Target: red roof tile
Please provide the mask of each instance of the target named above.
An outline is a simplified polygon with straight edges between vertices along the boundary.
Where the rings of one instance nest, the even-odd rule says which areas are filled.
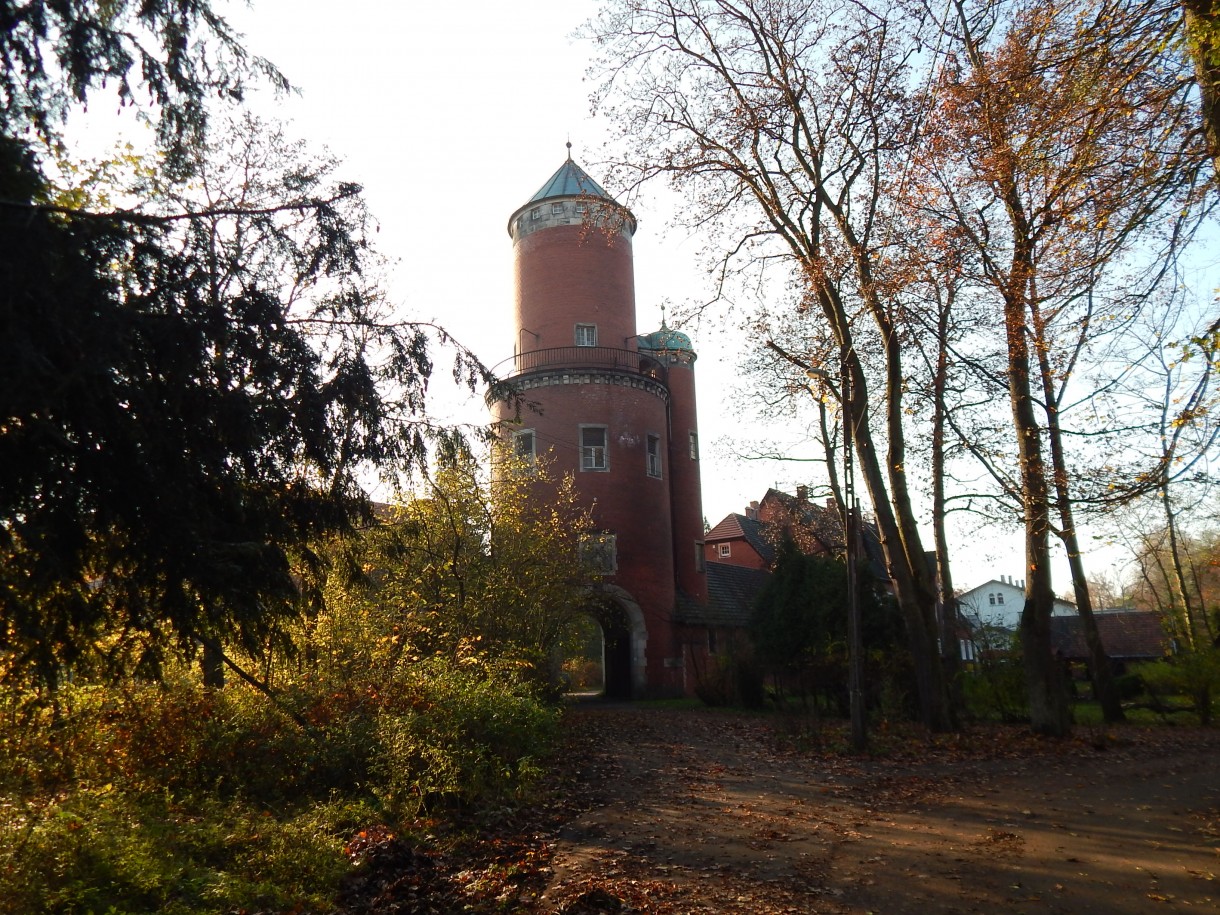
[[[1107,657],[1121,659],[1158,658],[1170,653],[1170,640],[1163,627],[1160,615],[1151,611],[1114,611],[1094,614]],[[1079,615],[1051,618],[1053,648],[1058,656],[1069,659],[1087,659],[1088,653]]]

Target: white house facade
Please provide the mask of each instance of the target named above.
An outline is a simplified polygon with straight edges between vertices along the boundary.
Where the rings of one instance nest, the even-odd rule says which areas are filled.
[[[1002,576],[998,579],[992,579],[966,592],[959,597],[959,609],[967,624],[973,628],[981,627],[1014,631],[1018,628],[1025,601],[1025,580],[1016,581],[1010,576]],[[1071,616],[1076,614],[1075,605],[1056,598],[1052,616]]]

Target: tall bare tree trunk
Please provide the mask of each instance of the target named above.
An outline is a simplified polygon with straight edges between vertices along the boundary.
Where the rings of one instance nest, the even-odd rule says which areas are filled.
[[[1013,272],[1017,288],[1008,290],[1005,305],[1010,395],[1014,424],[1018,440],[1022,504],[1025,530],[1026,594],[1020,624],[1020,636],[1026,675],[1032,728],[1038,733],[1063,737],[1070,731],[1070,718],[1061,668],[1052,653],[1050,626],[1054,600],[1050,563],[1049,536],[1050,532],[1048,488],[1042,452],[1041,431],[1036,418],[1030,380],[1029,344],[1025,323],[1026,314],[1023,278],[1029,273],[1019,267],[1021,255],[1019,245]]]
[[[933,405],[931,461],[933,504],[933,532],[936,554],[941,653],[943,675],[950,698],[949,709],[954,726],[958,725],[957,710],[961,705],[961,685],[962,665],[960,643],[958,636],[958,604],[954,593],[946,526],[945,463],[945,432],[948,418],[945,399],[949,372],[947,342],[954,295],[950,290],[937,315],[937,353],[933,374]]]
[[[885,432],[888,445],[886,459],[889,505],[893,529],[888,545],[883,531],[881,535],[897,590],[908,603],[905,611],[920,690],[921,716],[924,725],[934,731],[952,730],[956,725],[941,659],[936,590],[932,580],[933,570],[924,548],[908,486],[904,394],[907,382],[902,359],[902,343],[894,317],[879,293],[872,258],[840,206],[828,199],[824,203],[855,255],[855,270],[864,302],[880,337],[885,367]],[[853,396],[858,383],[863,386],[865,376],[856,351],[845,347],[853,380]],[[856,419],[866,422],[868,400],[853,398],[853,409],[860,412]],[[867,439],[870,461],[880,470],[877,455],[871,451],[871,437]],[[886,496],[884,485],[873,496],[874,505]],[[865,438],[855,439],[862,464]],[[848,312],[841,300],[835,304],[841,314]]]
[[[993,85],[988,74],[988,67],[961,0],[953,0],[962,29],[964,47],[973,71],[984,87],[980,135],[987,154],[994,160],[987,179],[998,201],[1002,202],[1011,234],[1012,255],[1005,269],[997,263],[990,269],[1002,300],[1007,349],[1007,375],[1019,463],[1020,499],[1025,532],[1026,594],[1019,629],[1026,675],[1032,729],[1051,736],[1066,736],[1070,730],[1070,716],[1061,668],[1052,654],[1050,624],[1054,603],[1049,544],[1050,524],[1049,492],[1042,449],[1042,430],[1038,423],[1032,389],[1028,323],[1036,275],[1034,233],[1021,193],[1018,175],[1020,160],[1011,146],[1011,126],[997,110],[997,100],[1010,89]]]
[[[881,469],[868,417],[870,399],[867,379],[853,345],[845,320],[836,330],[846,342],[841,349],[844,373],[850,373],[851,383],[845,397],[839,394],[842,408],[854,432],[855,456],[873,507],[877,527],[897,603],[905,623],[916,676],[921,723],[931,731],[951,730],[955,725],[938,653],[934,593],[927,579],[926,561],[921,552],[922,580],[912,568],[885,476]],[[807,371],[814,368],[772,341],[767,345],[785,359]],[[830,291],[821,288],[819,297],[833,297]]]
[[[1070,507],[1064,510],[1064,497],[1059,496],[1062,531],[1060,535],[1067,552],[1075,599],[1090,659],[1091,681],[1106,723],[1118,723],[1126,720],[1116,686],[1113,670],[1098,629]]]
[[[1170,566],[1166,574],[1167,583],[1170,589],[1172,612],[1176,615],[1180,614],[1181,630],[1185,638],[1187,650],[1194,650],[1196,639],[1196,615],[1189,599],[1177,528],[1177,517],[1172,505],[1167,482],[1163,481],[1160,487],[1160,497],[1166,520],[1166,533],[1168,540]]]
[[[1214,0],[1183,0],[1182,4],[1187,31],[1188,44],[1198,83],[1202,128],[1212,155],[1215,171],[1220,177],[1220,9]]]
[[[1049,347],[1044,344],[1045,330],[1041,315],[1035,304],[1031,309],[1034,315],[1033,325],[1037,344],[1036,349],[1047,420],[1046,434],[1051,455],[1055,493],[1060,519],[1060,538],[1067,554],[1077,609],[1089,654],[1091,681],[1106,723],[1116,723],[1126,720],[1114,681],[1113,671],[1097,626],[1074,520],[1068,472],[1058,408],[1059,399],[1054,389],[1054,378],[1049,359]]]
[[[904,617],[918,685],[921,722],[931,731],[952,730],[953,723],[937,648],[934,593],[929,583],[925,557],[920,553],[918,557],[920,568],[913,565],[895,508],[889,501],[886,480],[881,471],[867,419],[868,397],[865,378],[853,353],[849,358],[849,366],[854,378],[849,407],[856,430],[856,455],[871,499],[888,568],[894,584],[895,596]]]

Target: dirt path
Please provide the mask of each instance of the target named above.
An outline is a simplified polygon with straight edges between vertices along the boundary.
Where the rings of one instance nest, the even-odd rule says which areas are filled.
[[[543,912],[762,913],[910,913],[975,912],[1138,913],[1173,908],[1220,912],[1220,734],[1190,730],[1122,731],[1119,739],[1041,743],[1014,731],[978,732],[939,746],[879,737],[893,745],[884,760],[854,760],[833,754],[789,751],[774,719],[706,711],[666,711],[624,707],[590,707],[573,710],[569,724],[583,739],[579,762],[585,809],[564,824],[551,848],[552,877],[538,908]]]

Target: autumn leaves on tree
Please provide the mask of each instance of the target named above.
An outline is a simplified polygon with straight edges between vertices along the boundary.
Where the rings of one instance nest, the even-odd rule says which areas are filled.
[[[995,513],[1020,519],[1026,531],[1027,599],[1021,629],[1034,728],[1063,735],[1070,725],[1061,672],[1050,651],[1051,537],[1058,536],[1071,556],[1082,617],[1091,620],[1073,509],[1106,501],[1081,483],[1067,408],[1087,398],[1068,386],[1099,349],[1153,301],[1173,259],[1207,208],[1210,170],[1178,7],[1150,2],[954,3],[946,9],[890,3],[833,8],[781,0],[648,0],[611,4],[590,29],[601,45],[602,106],[620,124],[627,184],[664,177],[692,201],[689,223],[713,234],[723,255],[718,275],[729,286],[739,274],[761,283],[779,265],[790,284],[789,306],[766,297],[754,324],[769,347],[763,357],[787,363],[776,387],[800,395],[815,377],[850,377],[842,409],[854,431],[858,466],[870,497],[918,675],[922,721],[931,728],[949,727],[951,706],[936,646],[950,642],[938,628],[937,595],[917,522],[909,470],[924,458],[909,443],[932,436],[933,473],[946,474],[945,452],[976,454],[991,485],[975,493]],[[1101,670],[1096,683],[1110,719],[1122,715]],[[994,407],[997,395],[1010,401],[1007,422]],[[940,417],[930,431],[923,415]]]

